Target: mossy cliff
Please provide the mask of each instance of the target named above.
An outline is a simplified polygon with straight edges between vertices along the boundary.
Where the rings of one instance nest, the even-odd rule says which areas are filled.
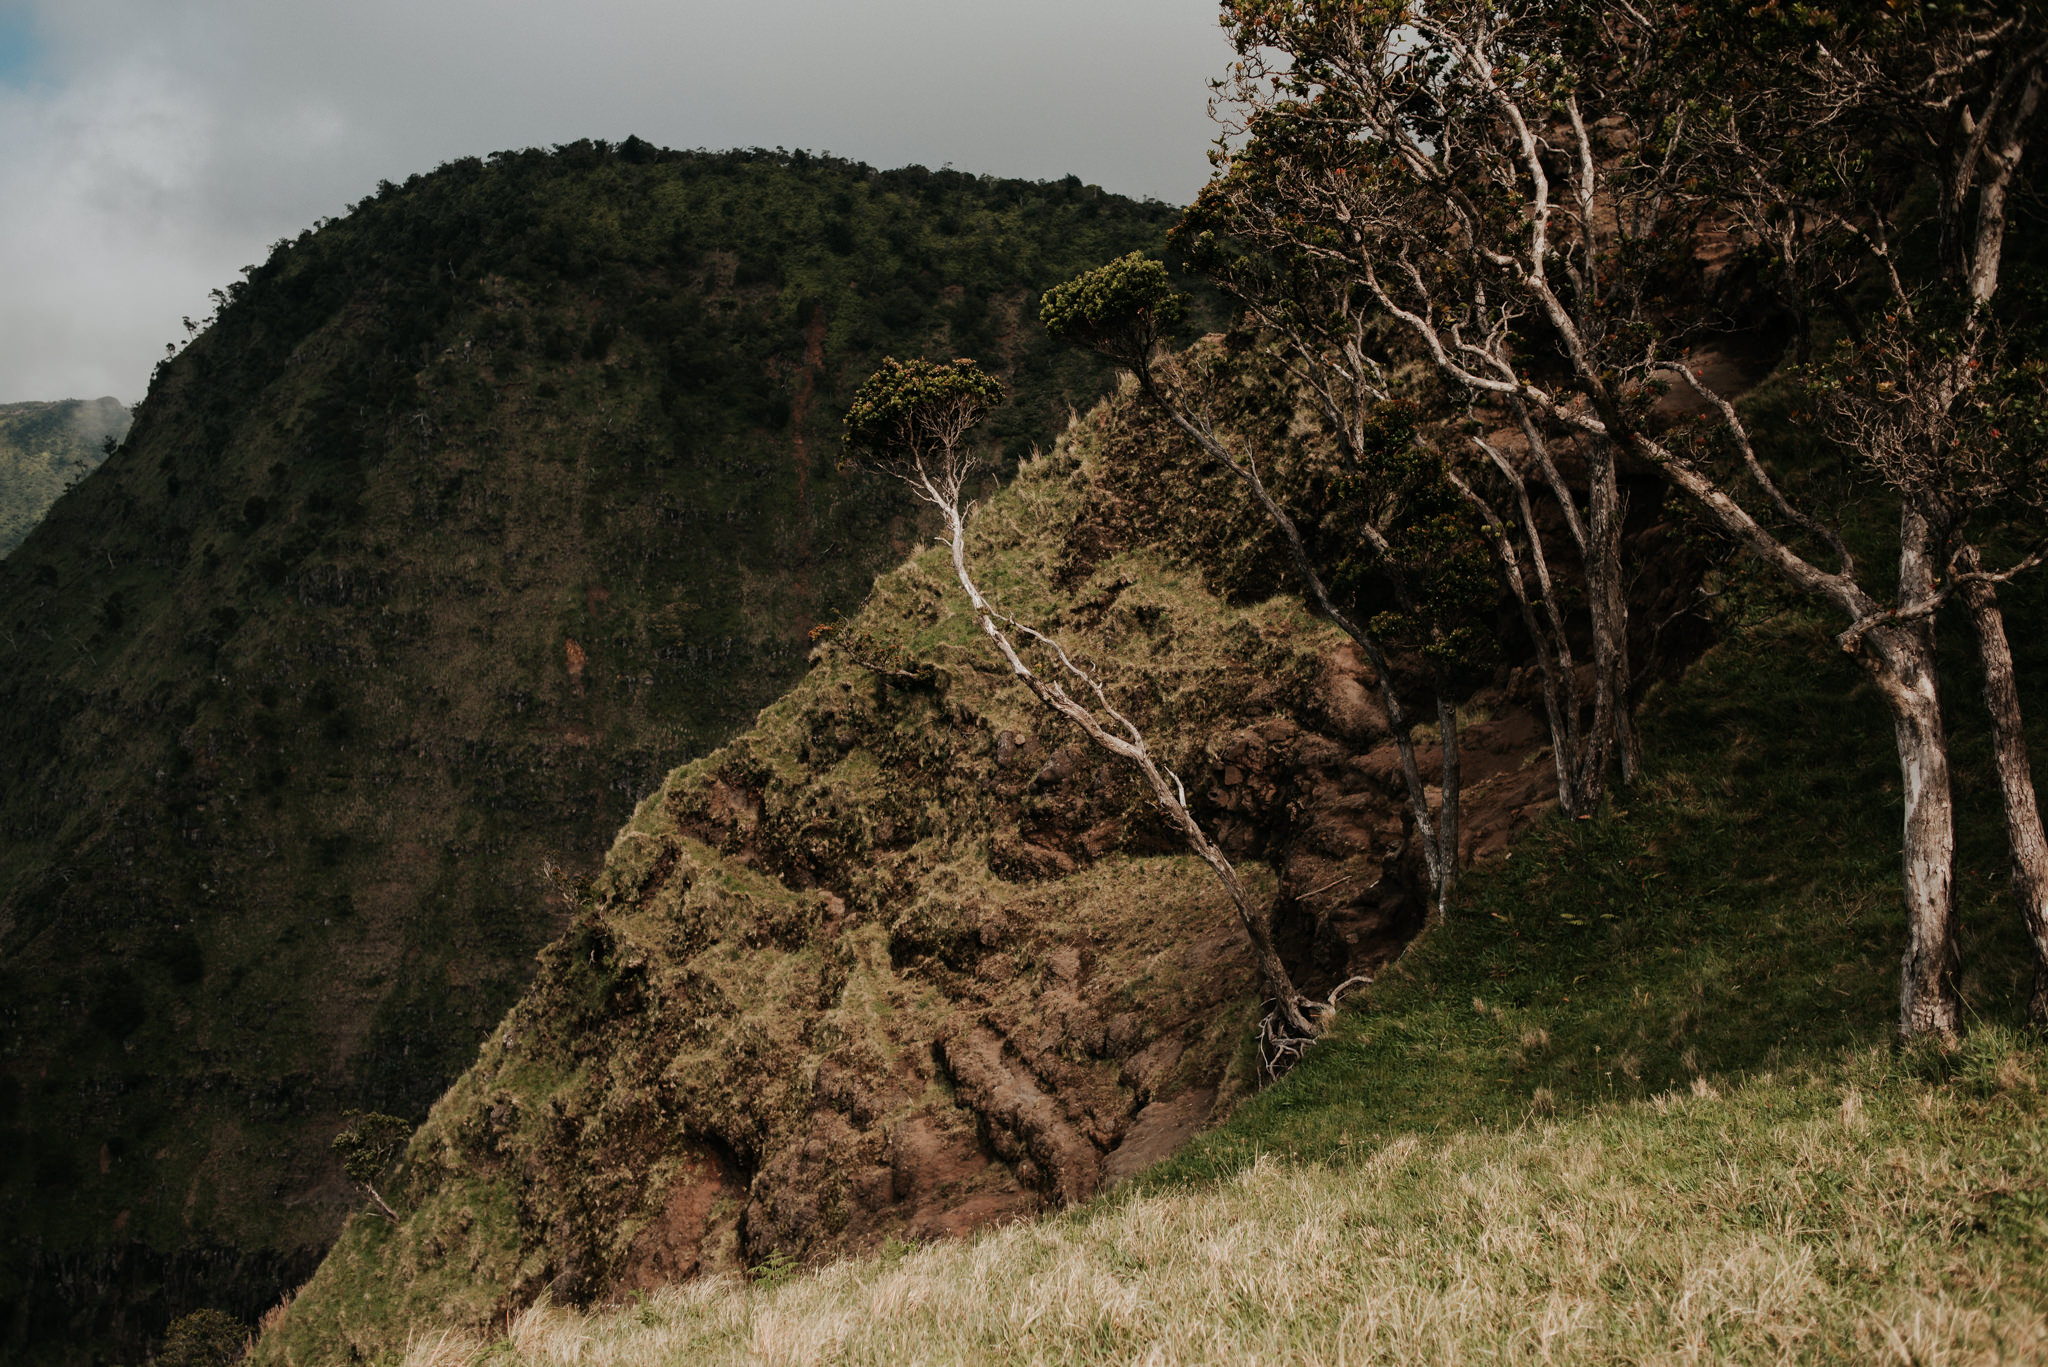
[[[881,355],[970,350],[1000,369],[1017,398],[994,435],[1008,457],[1045,442],[1107,386],[1103,368],[1054,346],[1031,321],[1035,292],[1091,263],[1157,239],[1173,212],[1070,182],[1040,184],[773,153],[673,153],[633,141],[469,159],[377,192],[344,217],[283,243],[219,296],[219,315],[159,371],[124,443],[0,567],[0,1357],[56,1362],[140,1356],[172,1315],[207,1305],[252,1318],[310,1271],[352,1202],[326,1145],[348,1106],[423,1116],[527,982],[535,949],[561,933],[569,914],[538,870],[587,876],[634,807],[674,767],[720,744],[802,673],[811,626],[851,608],[915,535],[892,496],[836,469],[838,412]]]
[[[797,686],[733,743],[678,770],[637,809],[534,982],[413,1140],[396,1184],[403,1223],[359,1212],[321,1268],[260,1341],[261,1361],[309,1363],[391,1355],[415,1324],[489,1323],[541,1296],[588,1302],[714,1269],[820,1257],[960,1231],[1079,1199],[1161,1157],[1250,1086],[1247,1027],[1258,1012],[1250,958],[1222,890],[1180,847],[1139,786],[1012,686],[965,616],[942,553],[927,549],[881,579],[864,608]],[[1276,906],[1289,954],[1312,985],[1384,962],[1420,919],[1391,746],[1355,657],[1289,598],[1242,593],[1271,580],[1256,536],[1232,532],[1229,497],[1172,449],[1127,394],[1081,421],[980,510],[973,537],[981,583],[1000,603],[1093,659]],[[1476,709],[1468,759],[1474,847],[1502,841],[1549,805],[1548,774],[1527,709],[1496,689]],[[1203,577],[1186,551],[1229,540],[1241,571]],[[907,665],[887,680],[848,654]]]

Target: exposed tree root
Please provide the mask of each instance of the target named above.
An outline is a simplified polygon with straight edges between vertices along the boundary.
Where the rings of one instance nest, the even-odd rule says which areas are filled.
[[[1260,1078],[1265,1083],[1276,1081],[1294,1067],[1327,1029],[1345,993],[1357,986],[1369,985],[1373,979],[1368,975],[1356,975],[1339,984],[1322,1000],[1305,997],[1296,999],[1297,1013],[1311,1024],[1312,1033],[1304,1034],[1289,1027],[1286,1014],[1270,1006],[1260,1020]]]

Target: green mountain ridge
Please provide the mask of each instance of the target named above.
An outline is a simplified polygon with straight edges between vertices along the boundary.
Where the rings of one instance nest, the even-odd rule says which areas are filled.
[[[95,469],[105,457],[104,442],[121,440],[133,420],[129,408],[110,396],[97,399],[0,404],[0,558],[16,548],[67,488]]]
[[[848,610],[918,534],[890,497],[837,470],[838,408],[884,353],[972,350],[997,364],[1018,398],[994,436],[1006,460],[1046,442],[1107,383],[1102,368],[1052,345],[1032,321],[1036,291],[1102,258],[1157,240],[1172,211],[1084,187],[864,166],[797,153],[674,153],[632,140],[467,159],[379,191],[345,216],[285,242],[222,294],[218,317],[159,371],[119,452],[64,496],[0,568],[8,652],[0,708],[0,1088],[0,1344],[11,1359],[62,1362],[137,1355],[176,1310],[213,1304],[250,1318],[307,1273],[353,1203],[325,1146],[348,1106],[422,1115],[528,980],[532,953],[562,928],[562,899],[665,772],[713,748],[802,671],[812,626]]]

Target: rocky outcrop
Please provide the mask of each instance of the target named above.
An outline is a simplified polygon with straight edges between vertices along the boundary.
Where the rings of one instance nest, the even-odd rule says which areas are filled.
[[[572,920],[543,867],[589,875],[632,810],[677,765],[716,749],[804,673],[811,626],[854,608],[913,532],[891,498],[836,467],[839,412],[883,356],[928,346],[981,353],[1012,387],[997,436],[1008,454],[1045,442],[1110,383],[1105,367],[1053,343],[1025,305],[1046,285],[1158,237],[1174,212],[1073,184],[1037,185],[920,168],[891,173],[805,153],[670,153],[633,140],[455,160],[285,242],[220,293],[221,311],[157,373],[118,451],[99,459],[128,416],[120,404],[0,405],[0,551],[27,522],[9,517],[10,446],[34,465],[36,529],[0,563],[0,1360],[54,1367],[143,1360],[170,1320],[205,1306],[251,1321],[315,1263],[354,1206],[327,1145],[349,1108],[422,1119],[527,984],[535,954]]]
[[[747,736],[669,778],[622,832],[568,935],[544,952],[538,980],[414,1139],[400,1183],[403,1225],[362,1215],[259,1349],[263,1360],[309,1362],[387,1347],[423,1323],[488,1322],[539,1296],[598,1301],[666,1280],[778,1258],[815,1261],[883,1244],[948,1236],[1081,1200],[1141,1171],[1227,1109],[1250,1085],[1246,1038],[1259,1009],[1250,955],[1226,898],[1125,775],[1043,715],[982,653],[971,623],[953,609],[944,564],[926,557],[884,578],[854,628],[918,661],[917,669],[875,673],[833,649]],[[1116,419],[1098,414],[984,508],[975,553],[1010,609],[1050,623],[1101,666],[1276,914],[1284,948],[1308,986],[1375,969],[1405,945],[1423,916],[1399,776],[1372,680],[1355,651],[1284,598],[1232,606],[1158,553],[1098,540],[1086,573],[1056,589],[1042,572],[1102,501],[1095,460]],[[1467,852],[1481,856],[1545,810],[1552,797],[1540,731],[1508,673],[1467,706]]]

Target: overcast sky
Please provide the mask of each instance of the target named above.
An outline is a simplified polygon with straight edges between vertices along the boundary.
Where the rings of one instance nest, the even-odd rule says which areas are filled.
[[[630,134],[675,147],[783,146],[835,153],[886,168],[911,163],[1047,179],[1071,173],[1120,193],[1186,202],[1206,177],[1207,84],[1228,59],[1213,0],[275,0],[0,0],[0,402],[108,395],[135,402],[166,343],[183,338],[180,316],[205,314],[208,293],[266,254],[269,243],[340,211],[375,187],[461,155]]]

